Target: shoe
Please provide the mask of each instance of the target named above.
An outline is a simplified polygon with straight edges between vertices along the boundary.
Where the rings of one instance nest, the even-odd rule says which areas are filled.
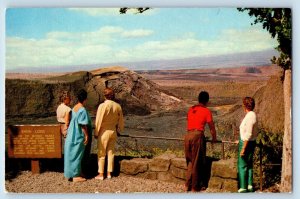
[[[75,177],[74,179],[73,177],[73,182],[82,182],[86,181],[86,178],[79,177]]]
[[[247,193],[247,189],[241,188],[238,190],[238,193]]]
[[[185,185],[184,190],[185,192],[189,192],[190,190],[190,188],[186,186]]]
[[[254,192],[253,186],[252,185],[248,185],[248,189],[247,187],[248,192]]]
[[[104,177],[99,175],[98,175],[94,178],[97,180],[104,180]]]
[[[107,176],[107,179],[111,179],[112,178],[109,174],[109,176]]]

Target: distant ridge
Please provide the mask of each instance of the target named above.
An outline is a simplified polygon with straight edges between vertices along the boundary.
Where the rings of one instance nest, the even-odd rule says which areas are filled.
[[[235,54],[214,56],[204,57],[198,57],[181,59],[165,60],[142,61],[138,62],[122,62],[114,63],[96,64],[82,65],[64,66],[30,67],[25,67],[17,69],[10,70],[6,68],[6,73],[45,73],[54,72],[61,73],[65,72],[84,71],[88,71],[100,68],[101,67],[106,67],[111,65],[116,66],[123,66],[131,70],[137,71],[140,70],[157,70],[180,69],[195,69],[218,68],[223,68],[243,66],[257,66],[270,65],[272,61],[270,61],[273,56],[278,56],[278,52],[272,49],[258,52],[240,53]]]

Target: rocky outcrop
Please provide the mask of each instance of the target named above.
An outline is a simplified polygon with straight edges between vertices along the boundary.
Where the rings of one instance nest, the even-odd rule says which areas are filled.
[[[61,91],[66,90],[70,91],[73,100],[71,105],[76,103],[75,96],[77,91],[82,88],[86,89],[88,93],[88,100],[86,106],[90,113],[94,115],[100,103],[104,101],[103,90],[106,87],[112,87],[116,93],[116,99],[122,106],[125,114],[130,114],[145,115],[150,113],[155,110],[166,110],[171,109],[183,102],[173,95],[161,89],[158,85],[151,81],[146,79],[134,72],[122,67],[112,67],[108,68],[102,68],[92,71],[82,71],[49,78],[45,79],[35,80],[6,79],[6,91],[5,95],[6,111],[6,116],[11,117],[20,116],[25,117],[40,116],[48,116],[55,115],[56,108],[60,102],[59,103],[59,98]]]
[[[95,108],[103,101],[102,90],[106,87],[112,87],[116,93],[116,97],[123,108],[125,113],[130,113],[140,115],[144,115],[148,114],[152,111],[159,110],[166,110],[174,108],[177,105],[183,101],[171,94],[166,91],[162,90],[158,85],[151,81],[146,79],[140,75],[132,71],[128,70],[124,68],[116,67],[118,68],[112,68],[109,70],[106,68],[98,70],[91,71],[94,77],[87,85],[89,91],[93,93],[97,96],[97,100],[93,100],[94,104],[89,104]]]

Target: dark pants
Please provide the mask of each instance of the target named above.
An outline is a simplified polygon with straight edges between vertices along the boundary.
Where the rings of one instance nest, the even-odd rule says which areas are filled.
[[[188,190],[200,191],[203,188],[205,188],[204,179],[205,181],[205,166],[206,148],[205,137],[203,132],[198,131],[194,131],[192,132],[188,132],[185,136],[184,140],[185,150],[185,154],[187,166],[186,181],[185,185]]]
[[[89,172],[91,171],[90,164],[90,157],[92,141],[92,131],[88,131],[88,135],[89,137],[87,145],[86,144],[85,149],[81,163],[82,170],[82,174],[86,177],[90,177],[91,173]]]

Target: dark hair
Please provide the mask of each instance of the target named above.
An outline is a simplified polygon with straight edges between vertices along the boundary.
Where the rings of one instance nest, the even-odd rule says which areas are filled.
[[[87,92],[83,89],[82,89],[78,91],[77,96],[78,101],[81,103],[85,100],[87,99]]]
[[[113,89],[109,88],[105,88],[104,90],[104,94],[105,98],[109,100],[113,100],[114,98],[114,93]]]
[[[201,91],[199,94],[198,99],[199,103],[205,104],[204,105],[208,103],[209,99],[209,95],[208,92],[204,91]]]
[[[251,97],[246,97],[244,98],[243,99],[243,104],[247,110],[252,111],[255,107],[255,102],[253,98]]]

